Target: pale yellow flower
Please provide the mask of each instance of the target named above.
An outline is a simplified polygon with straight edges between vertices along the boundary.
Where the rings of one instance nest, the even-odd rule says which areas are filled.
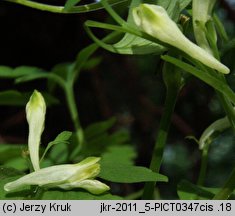
[[[100,170],[100,164],[97,162],[101,159],[98,157],[88,157],[79,163],[75,164],[56,165],[41,169],[37,171],[31,173],[20,178],[15,181],[7,183],[4,187],[4,190],[9,191],[13,191],[17,189],[22,188],[25,186],[36,185],[49,188],[61,188],[66,190],[76,188],[82,188],[94,194],[99,194],[104,192],[110,189],[107,185],[97,180],[92,179],[99,174]]]
[[[140,4],[139,6],[133,9],[133,14],[134,20],[137,26],[143,31],[161,41],[172,46],[177,48],[181,50],[193,58],[199,61],[205,65],[218,71],[222,73],[226,74],[230,72],[229,68],[224,65],[215,58],[210,54],[203,49],[192,42],[187,38],[184,35],[180,30],[177,25],[168,15],[166,11],[163,7],[155,5],[149,4]]]

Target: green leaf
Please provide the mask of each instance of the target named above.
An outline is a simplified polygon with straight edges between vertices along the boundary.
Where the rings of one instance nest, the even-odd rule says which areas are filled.
[[[101,171],[99,175],[98,176],[103,179],[113,182],[122,183],[131,183],[156,181],[161,182],[167,182],[168,178],[165,176],[158,173],[153,173],[150,169],[143,167],[138,166],[134,166],[118,163],[120,161],[115,161],[115,163],[112,159],[110,162],[103,162],[102,159],[100,163],[101,165]]]
[[[217,32],[218,30],[218,34],[219,34],[221,39],[225,42],[229,42],[229,38],[223,24],[220,20],[218,16],[215,14],[213,15],[213,19]]]
[[[16,67],[15,69],[8,67],[4,66],[0,66],[0,77],[3,78],[17,78],[23,76],[34,74],[41,73],[43,70],[39,68],[35,67],[25,66]]]
[[[87,156],[98,155],[102,154],[107,148],[113,146],[117,146],[121,145],[126,144],[130,141],[130,137],[129,132],[122,130],[120,130],[110,134],[106,131],[103,132],[95,136],[93,136],[89,139],[86,139],[87,142],[82,151],[83,154]]]
[[[82,150],[82,154],[85,156],[99,155],[103,153],[108,147],[121,145],[126,144],[130,141],[130,135],[128,131],[126,130],[119,130],[112,133],[110,135],[108,130],[112,128],[116,121],[116,117],[115,119],[114,117],[107,120],[99,122],[94,123],[88,126],[84,131],[84,132],[86,139],[86,144]]]
[[[8,90],[0,92],[0,105],[11,106],[25,106],[28,101],[31,94],[31,92],[21,92],[14,90]],[[48,106],[58,104],[59,102],[60,101],[51,95],[45,92],[44,92],[42,93]]]
[[[65,144],[65,145],[69,144],[69,140],[72,135],[72,132],[68,131],[64,131],[60,133],[53,141],[49,142],[41,158],[42,161],[43,159],[50,148],[55,145],[61,144]]]
[[[151,170],[144,167],[136,166],[132,165],[134,164],[134,159],[135,159],[137,155],[133,147],[126,145],[120,145],[118,146],[112,146],[108,148],[107,152],[103,153],[101,157],[102,158],[100,162],[101,166],[101,171],[99,175],[99,177],[109,181],[121,183],[133,183],[137,182],[158,181],[167,181],[167,177],[157,173],[152,172]]]
[[[26,159],[21,156],[22,157],[16,157],[6,161],[3,165],[7,167],[11,167],[21,171],[26,171],[29,167],[29,165]]]
[[[176,22],[178,21],[180,14],[181,10],[180,9],[180,5],[179,0],[177,1],[170,1],[170,4],[168,8],[167,7],[167,11],[172,20],[174,20]]]
[[[161,6],[166,9],[166,10],[168,14],[171,18],[172,20],[177,21],[179,17],[180,13],[182,9],[180,6],[180,0],[174,0],[176,1],[168,0],[158,0],[157,3],[157,5]]]
[[[59,85],[63,88],[65,88],[65,82],[61,77],[57,75],[52,73],[48,73],[42,72],[43,73],[29,74],[31,75],[22,76],[16,79],[15,78],[15,83],[22,83],[31,81],[39,79],[50,79],[57,83]]]
[[[4,189],[4,185],[9,182],[16,180],[22,176],[22,175],[19,176],[6,178],[2,180],[0,180],[0,200],[20,200],[27,199],[32,193],[30,189],[30,187],[25,187],[15,191],[15,192],[10,193],[5,191]]]
[[[4,191],[4,185],[9,182],[17,179],[23,175],[23,173],[17,170],[12,168],[8,168],[3,166],[0,166],[0,200],[6,200],[11,199],[18,200],[22,200],[27,194],[25,190],[17,191],[13,193],[8,193]]]
[[[109,134],[108,141],[109,145],[119,145],[124,144],[130,141],[130,135],[129,131],[122,129],[119,130],[115,132],[110,135]]]
[[[122,198],[122,197],[109,194],[94,195],[88,192],[86,192],[82,190],[67,191],[57,190],[48,190],[43,193],[41,197],[42,200],[121,200]]]
[[[171,13],[173,9],[172,6],[177,3],[179,3],[179,8],[180,12],[184,9],[190,4],[192,0],[179,0],[175,1],[169,0],[157,0],[157,3],[156,4],[161,6],[165,8],[169,14],[170,13]]]
[[[58,164],[67,163],[69,153],[68,149],[68,145],[64,143],[62,143],[58,145],[54,145],[54,146],[51,150],[48,157],[49,159],[52,163],[54,165]]]
[[[56,137],[54,141],[51,141],[56,144],[61,142],[65,142],[68,143],[68,141],[70,138],[72,134],[72,132],[68,131],[64,131],[62,132]]]
[[[26,95],[18,91],[14,90],[6,90],[8,91],[4,91],[0,92],[0,105],[13,106],[25,106],[28,100],[28,95]]]
[[[200,79],[212,87],[220,92],[224,95],[232,102],[235,104],[235,95],[231,88],[225,83],[218,79],[215,71],[214,75],[205,71],[200,70],[182,61],[170,56],[164,55],[166,56],[161,56],[162,59],[175,65],[180,68],[184,71],[188,72],[193,75]]]
[[[64,9],[66,11],[68,11],[74,6],[81,1],[79,0],[67,0],[65,4]]]
[[[24,76],[22,76],[16,79],[15,82],[16,83],[22,83],[32,81],[38,79],[48,78],[47,79],[49,78],[49,74],[47,73],[38,73],[36,74],[32,74]]]
[[[107,149],[107,152],[103,153],[101,156],[103,163],[105,160],[107,164],[109,160],[110,161],[117,162],[121,164],[129,165],[133,165],[134,164],[134,160],[137,156],[137,154],[133,146],[124,145],[126,146],[112,146]]]
[[[76,58],[74,70],[75,75],[74,73],[73,81],[75,81],[77,78],[81,70],[84,66],[87,61],[90,57],[98,48],[98,46],[94,43],[90,45],[81,50],[78,54]],[[109,38],[108,36],[107,38]]]
[[[25,148],[26,150],[26,145],[4,144],[0,144],[0,164],[1,164],[7,167],[11,167],[19,170],[24,171],[28,169],[28,164],[25,158],[23,158],[22,153]]]
[[[9,144],[5,144],[1,143],[0,146],[0,163],[3,164],[10,160],[15,158],[22,157],[21,152],[22,154],[22,150],[26,148],[26,145],[21,145]]]
[[[193,0],[179,0],[180,4],[180,11],[181,11],[187,7],[192,1]]]
[[[149,54],[153,53],[157,55],[161,54],[162,52],[166,50],[162,45],[152,42],[137,36],[128,33],[124,35],[124,36],[120,41],[113,45],[113,50],[114,52],[119,54],[142,55]]]
[[[11,76],[12,76],[13,70],[11,67],[5,66],[0,66],[0,77],[5,78],[6,77],[7,78]]]
[[[107,130],[108,130],[112,127],[113,127],[116,121],[116,119],[117,118],[113,117],[109,119],[104,121],[94,123],[88,126],[84,131],[85,136],[88,140],[96,136],[105,132],[107,132]]]
[[[23,173],[13,168],[9,168],[2,166],[0,166],[0,180],[6,179],[6,178],[18,176],[23,174]]]

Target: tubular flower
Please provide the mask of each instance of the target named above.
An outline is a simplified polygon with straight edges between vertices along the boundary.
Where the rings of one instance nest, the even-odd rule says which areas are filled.
[[[79,163],[75,164],[58,165],[45,168],[39,170],[31,173],[20,178],[15,181],[8,183],[4,186],[4,190],[9,191],[13,191],[17,189],[25,186],[34,185],[42,186],[50,188],[52,187],[56,187],[64,189],[81,188],[85,189],[94,194],[99,194],[109,190],[109,187],[105,184],[99,181],[92,179],[99,174],[100,170],[100,166],[97,162],[101,159],[97,157],[88,157]]]
[[[39,93],[36,89],[31,96],[29,101],[26,106],[26,117],[28,122],[29,128],[28,145],[30,156],[31,161],[34,169],[36,171],[40,169],[39,162],[39,147],[42,133],[44,129],[45,116],[46,112],[46,105],[43,97],[40,92]]]
[[[163,7],[155,5],[149,4],[140,4],[139,6],[133,9],[133,14],[134,20],[136,24],[141,30],[163,42],[168,44],[179,49],[186,53],[193,58],[199,61],[205,65],[211,68],[215,69],[220,72],[226,74],[230,72],[229,68],[228,68],[206,51],[192,42],[187,38],[185,37],[176,24],[168,15],[166,11]]]

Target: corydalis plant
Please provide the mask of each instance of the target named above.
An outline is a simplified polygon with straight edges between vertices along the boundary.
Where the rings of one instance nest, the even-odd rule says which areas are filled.
[[[193,58],[199,61],[207,66],[216,70],[222,73],[226,74],[230,72],[229,68],[224,65],[206,51],[192,42],[187,38],[184,35],[180,30],[177,25],[168,15],[166,11],[163,7],[155,5],[149,4],[140,4],[139,6],[133,9],[133,17],[136,24],[141,30],[163,42],[177,48],[181,50]]]
[[[42,133],[44,128],[44,124],[46,111],[46,107],[44,99],[40,92],[35,90],[26,106],[26,113],[27,119],[29,126],[29,137],[28,144],[30,156],[31,161],[33,165],[35,171],[16,180],[12,182],[5,184],[4,189],[6,191],[12,191],[24,187],[24,186],[35,185],[51,188],[52,187],[56,187],[64,189],[83,188],[94,194],[100,194],[110,189],[106,184],[94,179],[100,172],[100,164],[97,162],[101,159],[98,157],[89,157],[80,162],[76,164],[68,164],[52,166],[46,168],[40,169],[39,160],[39,147]]]

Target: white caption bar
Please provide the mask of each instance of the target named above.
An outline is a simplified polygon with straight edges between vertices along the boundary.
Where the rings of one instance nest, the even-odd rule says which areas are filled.
[[[192,216],[196,216],[200,215],[207,216],[216,216],[214,215],[226,216],[235,215],[235,200],[227,201],[179,201],[156,201],[146,201],[142,200],[132,201],[111,201],[107,200],[99,201],[70,201],[66,200],[62,201],[56,201],[50,200],[46,201],[38,200],[30,200],[20,201],[16,200],[2,201],[0,203],[0,215],[15,215],[19,216],[24,215],[24,216],[31,215],[60,216],[65,216],[69,215],[74,216],[82,215],[95,216],[137,216],[141,215],[150,216],[179,216],[183,215]]]

